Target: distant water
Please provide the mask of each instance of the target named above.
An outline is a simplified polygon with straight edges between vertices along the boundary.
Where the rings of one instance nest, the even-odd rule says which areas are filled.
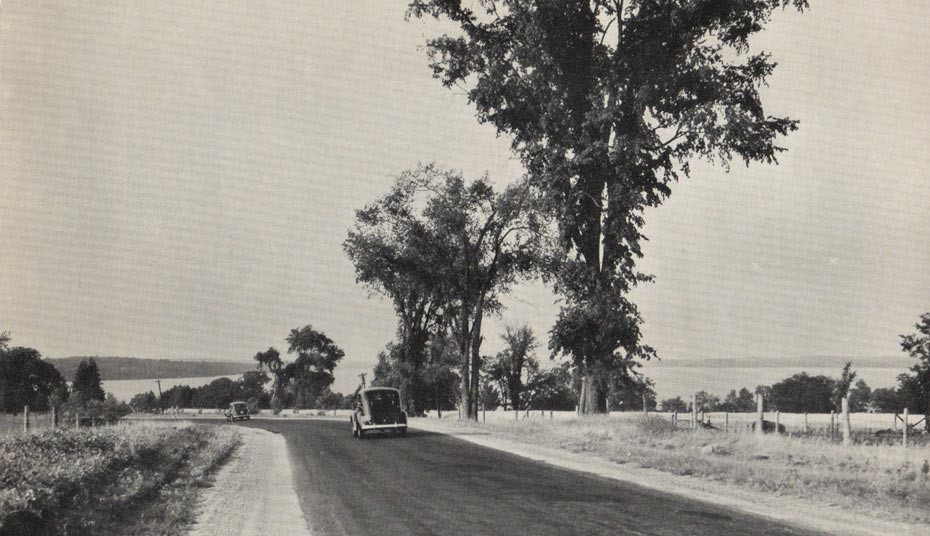
[[[644,374],[655,382],[655,388],[659,400],[680,396],[685,400],[694,392],[702,390],[723,397],[731,390],[745,387],[753,393],[757,385],[771,385],[802,371],[812,376],[819,375],[837,378],[842,370],[837,367],[824,368],[808,367],[707,367],[673,366],[660,363],[646,363],[641,370]],[[871,388],[894,387],[897,383],[897,375],[908,371],[905,367],[899,368],[890,367],[880,368],[854,368],[857,372],[856,381],[863,378]]]
[[[102,386],[105,391],[114,395],[117,399],[129,402],[134,395],[152,391],[157,397],[159,387],[154,379],[138,379],[136,380],[119,380],[103,381]],[[161,390],[165,391],[170,388],[177,385],[187,385],[193,387],[197,387],[205,385],[219,378],[228,378],[234,380],[238,380],[242,374],[234,375],[203,377],[175,378],[169,378],[161,379]]]
[[[771,385],[802,371],[812,375],[823,375],[833,378],[839,377],[840,368],[782,367],[703,367],[668,365],[659,362],[645,364],[641,370],[644,374],[655,382],[655,387],[659,400],[680,396],[685,400],[694,392],[703,390],[723,398],[730,390],[745,387],[754,393],[756,385]],[[151,391],[158,395],[158,386],[153,379],[138,380],[115,380],[102,382],[104,390],[114,394],[116,398],[128,402],[134,395]],[[880,367],[854,368],[858,375],[856,381],[863,378],[872,389],[896,386],[898,374],[906,372],[907,368]],[[175,385],[187,385],[194,387],[205,385],[220,377],[238,380],[242,375],[161,379],[161,387],[164,391]]]

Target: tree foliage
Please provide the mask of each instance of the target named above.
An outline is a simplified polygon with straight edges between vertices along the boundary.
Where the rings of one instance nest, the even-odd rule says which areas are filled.
[[[624,411],[639,411],[643,410],[644,395],[647,410],[655,410],[657,406],[656,393],[654,389],[655,384],[651,379],[644,376],[635,377],[621,376],[615,378],[611,383],[609,394],[609,402],[611,410]]]
[[[463,87],[481,122],[490,123],[512,140],[513,150],[521,157],[532,183],[545,193],[560,227],[561,255],[552,263],[555,288],[565,301],[550,341],[551,350],[569,354],[584,374],[581,412],[604,412],[610,372],[633,360],[651,358],[653,350],[641,344],[639,309],[626,297],[634,285],[649,278],[636,272],[634,264],[641,254],[644,209],[659,205],[670,193],[670,184],[690,172],[690,161],[699,158],[727,166],[734,159],[773,163],[781,150],[776,139],[797,128],[795,120],[765,114],[758,91],[776,66],[767,53],[749,54],[749,37],[762,30],[776,8],[790,4],[803,10],[806,0],[591,0],[481,0],[473,5],[447,0],[413,0],[408,15],[449,20],[458,30],[426,41],[433,74],[447,87]]]
[[[857,372],[851,369],[852,363],[847,361],[844,366],[839,377],[835,382],[834,387],[833,405],[836,411],[841,411],[842,405],[842,399],[848,397],[854,382],[857,376]]]
[[[495,382],[499,391],[512,409],[519,410],[525,408],[525,401],[522,397],[525,378],[529,369],[538,370],[538,365],[532,353],[538,348],[538,343],[534,334],[529,326],[524,325],[517,327],[506,327],[502,338],[506,346],[487,366],[487,373],[490,381]]]
[[[254,358],[260,368],[267,368],[272,374],[274,379],[270,403],[275,413],[279,413],[283,406],[281,398],[282,391],[286,386],[288,378],[283,361],[278,350],[270,346],[266,351],[256,353]]]
[[[343,247],[356,267],[357,280],[392,298],[400,319],[401,358],[412,371],[420,370],[426,358],[425,345],[430,333],[439,334],[448,330],[459,349],[463,404],[469,417],[477,418],[478,372],[481,368],[480,346],[483,339],[481,332],[484,316],[498,312],[501,306],[499,299],[517,280],[532,273],[540,254],[539,238],[545,223],[539,216],[534,195],[523,185],[511,186],[497,193],[486,176],[469,183],[457,172],[429,164],[401,174],[386,195],[356,213],[356,221]]]
[[[322,332],[317,331],[309,324],[301,328],[292,329],[286,340],[289,344],[288,353],[293,353],[297,355],[295,361],[284,368],[290,370],[287,374],[293,381],[298,407],[307,407],[316,403],[318,398],[325,393],[334,381],[333,372],[338,363],[344,356],[344,351]]]
[[[664,412],[688,412],[688,405],[679,395],[674,398],[663,399],[660,404],[660,410]]]
[[[753,395],[746,387],[740,389],[738,394],[736,390],[731,390],[727,395],[721,405],[720,410],[731,412],[751,412],[757,410],[757,404]]]
[[[23,411],[24,406],[29,406],[31,410],[43,411],[49,409],[49,399],[57,390],[66,389],[65,380],[54,366],[42,359],[41,354],[35,349],[23,347],[8,348],[9,336],[4,332],[0,337],[0,411],[7,413],[17,413]]]
[[[901,374],[898,378],[899,403],[914,413],[930,414],[930,313],[924,313],[915,326],[917,332],[901,336],[901,348],[917,361],[910,369],[910,374]],[[930,431],[930,423],[926,427]]]
[[[804,371],[772,385],[770,392],[765,398],[768,409],[794,413],[828,413],[835,409],[834,401],[835,385],[835,380],[822,375],[810,376]]]
[[[528,372],[529,378],[524,393],[526,409],[533,410],[569,411],[575,409],[577,402],[577,396],[573,387],[573,375],[571,369],[571,364],[566,362],[559,365],[546,369],[535,366],[530,367]]]
[[[82,361],[77,367],[72,385],[72,393],[76,392],[80,393],[84,401],[97,400],[102,402],[106,399],[106,395],[103,389],[99,370],[96,362],[92,357]]]

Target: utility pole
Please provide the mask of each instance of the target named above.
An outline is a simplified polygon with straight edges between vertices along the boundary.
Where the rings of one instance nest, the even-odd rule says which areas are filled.
[[[160,412],[163,410],[162,405],[163,400],[162,399],[162,392],[160,383],[161,379],[156,379],[158,380],[155,380],[157,384],[159,393],[159,408]]]
[[[363,389],[366,388],[366,373],[362,373],[357,376],[359,376],[361,380],[361,384]]]

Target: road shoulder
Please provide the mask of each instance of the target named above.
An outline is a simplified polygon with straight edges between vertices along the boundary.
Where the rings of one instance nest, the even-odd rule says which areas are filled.
[[[300,508],[295,490],[285,440],[281,435],[255,428],[239,427],[242,443],[228,463],[218,472],[212,486],[203,492],[197,506],[197,519],[190,536],[211,536],[230,535],[253,536],[273,535],[284,536],[302,536],[310,534]]]
[[[478,445],[503,451],[559,467],[632,483],[651,489],[737,510],[801,528],[833,534],[854,536],[903,535],[926,535],[926,525],[917,525],[870,518],[829,505],[814,504],[790,497],[779,496],[735,488],[722,483],[676,475],[630,464],[619,464],[603,459],[561,450],[518,442],[494,436],[490,433],[478,433],[457,428],[455,422],[424,418],[410,420],[411,428],[446,434]]]

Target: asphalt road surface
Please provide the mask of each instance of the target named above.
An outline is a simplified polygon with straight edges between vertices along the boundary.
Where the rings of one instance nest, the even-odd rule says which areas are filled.
[[[256,421],[242,425],[256,426],[282,434],[286,440],[300,505],[313,533],[321,535],[541,535],[545,534],[682,535],[783,535],[814,534],[740,512],[655,491],[630,484],[555,467],[446,436],[411,429],[407,437],[375,434],[360,441],[352,437],[348,421]]]

